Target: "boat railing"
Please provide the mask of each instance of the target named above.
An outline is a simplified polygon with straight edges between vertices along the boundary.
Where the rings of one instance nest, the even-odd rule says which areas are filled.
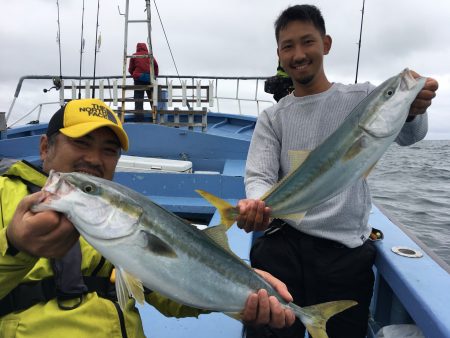
[[[48,106],[54,106],[60,103],[58,102],[60,101],[53,101],[51,102],[46,102],[40,103],[35,106],[21,117],[14,121],[14,123],[8,125],[8,127],[12,127],[19,124],[27,118],[27,117],[32,116],[36,116],[36,119],[27,122],[27,124],[32,124],[39,123],[42,112],[43,107]]]
[[[264,82],[267,77],[183,76],[159,75],[156,83],[147,89],[157,86],[159,88],[150,100],[145,101],[144,110],[150,111],[154,108],[164,110],[188,110],[197,108],[201,111],[228,113],[234,115],[243,115],[258,116],[263,109],[272,106],[274,102],[271,95],[264,92]],[[62,79],[56,76],[49,75],[37,76],[31,75],[20,78],[12,102],[6,115],[6,121],[9,127],[24,123],[38,123],[43,116],[43,121],[47,120],[50,113],[54,113],[56,107],[76,98],[91,98],[92,94],[108,103],[114,110],[121,111],[121,105],[125,105],[125,113],[133,111],[132,105],[135,101],[133,97],[133,90],[137,87],[132,85],[132,78],[128,77],[126,86],[129,90],[125,100],[121,98],[120,92],[122,88],[120,75],[114,76],[81,77],[77,76],[66,76]],[[40,80],[44,88],[40,93],[32,96],[38,99],[29,106],[29,95],[19,104],[19,95],[23,89],[25,82],[27,82],[27,90],[31,81]],[[48,89],[48,81],[52,81],[53,86]],[[28,117],[32,121],[26,121]],[[36,88],[36,84],[32,85]]]
[[[208,81],[209,84],[212,84],[212,94],[212,107],[210,101],[210,108],[214,107],[217,112],[226,111],[230,111],[228,103],[235,103],[238,105],[232,111],[238,115],[258,115],[265,108],[274,104],[274,102],[270,94],[265,93],[263,88],[266,77],[221,77],[199,76],[196,77],[186,76],[175,77],[162,75],[157,78],[165,80],[166,85],[173,80],[190,82],[191,86],[195,86],[200,81]],[[244,107],[246,103],[254,104],[254,109],[250,114]],[[195,97],[195,93],[192,91],[190,96]]]

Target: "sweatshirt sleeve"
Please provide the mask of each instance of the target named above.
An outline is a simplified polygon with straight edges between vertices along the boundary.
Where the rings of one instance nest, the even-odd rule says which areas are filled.
[[[245,183],[247,198],[254,199],[259,198],[275,184],[278,180],[281,145],[278,137],[274,129],[274,123],[269,117],[270,110],[265,110],[259,115],[252,138],[249,150],[246,164]]]
[[[427,113],[423,113],[425,114],[418,115],[410,122],[405,122],[405,123],[395,141],[401,146],[406,146],[411,145],[421,140],[426,136],[428,129],[428,118]]]

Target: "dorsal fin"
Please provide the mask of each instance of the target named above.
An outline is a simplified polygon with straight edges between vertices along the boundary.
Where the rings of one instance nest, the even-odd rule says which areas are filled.
[[[223,224],[219,224],[217,225],[208,227],[202,230],[208,237],[226,251],[231,255],[235,257],[243,264],[242,259],[232,251],[229,245],[228,238],[226,231],[228,230],[228,226]]]
[[[231,249],[229,246],[228,238],[226,234],[227,226],[223,224],[221,224],[214,226],[210,226],[202,230],[208,237],[221,247],[225,249],[227,251],[232,253]]]

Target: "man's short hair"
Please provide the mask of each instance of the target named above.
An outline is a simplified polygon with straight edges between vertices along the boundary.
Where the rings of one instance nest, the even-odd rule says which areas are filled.
[[[275,28],[276,41],[279,42],[279,34],[280,30],[285,29],[290,22],[295,21],[299,21],[308,22],[312,23],[317,30],[323,35],[326,35],[325,23],[322,15],[320,10],[316,6],[310,5],[296,5],[287,8],[281,13],[277,19],[274,24]]]

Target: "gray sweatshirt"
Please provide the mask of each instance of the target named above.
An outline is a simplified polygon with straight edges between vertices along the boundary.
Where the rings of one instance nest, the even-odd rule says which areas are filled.
[[[260,197],[276,183],[290,172],[289,150],[312,150],[320,144],[333,132],[337,129],[346,117],[358,103],[366,97],[375,87],[369,83],[349,85],[335,83],[326,91],[319,94],[302,97],[296,97],[292,94],[285,97],[277,104],[270,108],[263,111],[258,118],[248,154],[245,181],[247,198],[255,199]],[[349,247],[358,247],[368,238],[371,230],[368,224],[368,218],[371,207],[371,199],[367,181],[363,178],[357,181],[341,193],[320,205],[308,211],[301,222],[286,220],[290,225],[299,230],[310,235],[337,241]],[[424,138],[428,129],[427,120],[427,113],[416,117],[413,121],[406,123],[395,141],[400,145],[410,145]]]

